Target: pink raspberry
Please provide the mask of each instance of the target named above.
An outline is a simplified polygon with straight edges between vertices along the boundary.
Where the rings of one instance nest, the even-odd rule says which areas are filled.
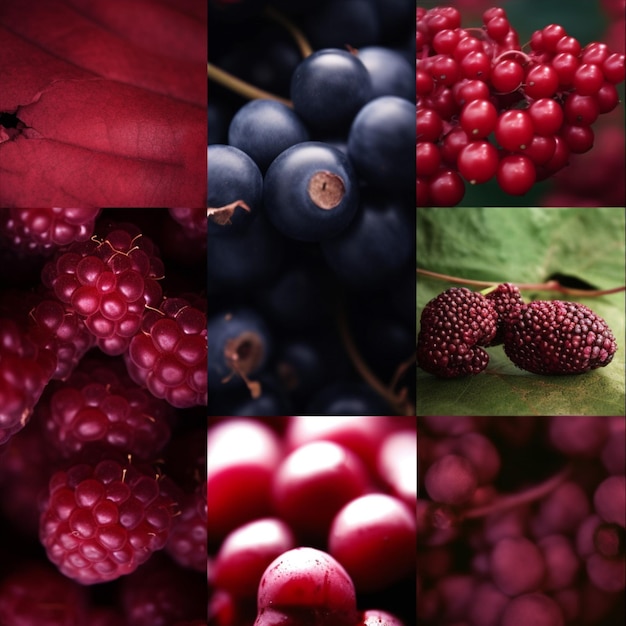
[[[129,624],[133,626],[176,626],[180,624],[195,624],[196,619],[206,619],[207,607],[206,602],[207,594],[204,576],[179,567],[163,554],[158,554],[134,573],[121,581],[120,601]],[[199,622],[206,624],[206,620]]]
[[[155,552],[165,547],[172,521],[174,501],[161,487],[161,479],[129,462],[122,463],[109,459],[95,465],[79,464],[54,474],[50,480],[48,497],[42,509],[40,524],[40,538],[49,558],[63,574],[83,584],[91,584],[109,581],[132,572]]]
[[[205,208],[170,208],[169,211],[171,217],[182,226],[188,237],[192,238],[203,237],[207,237],[207,217]]]
[[[37,562],[26,562],[0,582],[0,624],[15,626],[71,626],[85,623],[87,612],[87,599],[85,590],[74,582],[64,577],[51,567]]]
[[[18,327],[12,320],[0,318],[0,444],[6,442],[10,436],[21,429],[29,420],[33,409],[56,368],[56,360],[51,352],[45,349],[39,349]]]
[[[171,407],[135,384],[128,375],[122,363],[88,359],[82,361],[80,371],[75,372],[66,383],[51,392],[49,401],[41,406],[41,421],[49,440],[64,458],[74,458],[93,449],[112,449],[147,460],[154,458],[169,440],[170,432]]]
[[[204,309],[194,307],[187,300],[180,298],[165,298],[159,310],[146,312],[140,332],[131,340],[128,352],[125,356],[129,373],[135,382],[146,386],[154,396],[165,399],[173,406],[181,408],[207,404],[207,323]]]
[[[88,240],[94,232],[95,221],[102,209],[96,208],[41,208],[39,209],[7,209],[0,213],[0,230],[9,240],[15,248],[26,252],[43,253],[50,252],[60,246],[64,246],[75,242]]]
[[[72,244],[45,266],[42,272],[42,282],[48,287],[53,289],[56,296],[62,303],[69,304],[85,321],[87,328],[96,338],[98,347],[108,355],[122,354],[127,348],[131,338],[138,332],[146,306],[158,307],[163,295],[158,280],[163,277],[164,269],[156,246],[133,225],[124,224],[112,228],[101,241],[90,240],[86,242]]]
[[[68,305],[64,305],[55,299],[41,300],[31,311],[29,315],[29,334],[38,345],[50,350],[57,357],[57,367],[51,378],[62,380],[66,380],[87,351],[95,345],[96,339],[86,327],[83,319]]]
[[[185,494],[180,504],[181,514],[175,518],[165,550],[180,566],[202,572],[206,572],[207,562],[207,485],[206,481],[192,494]]]

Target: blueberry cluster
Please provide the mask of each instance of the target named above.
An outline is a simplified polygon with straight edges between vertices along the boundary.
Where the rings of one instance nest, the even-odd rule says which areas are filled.
[[[415,92],[413,74],[412,4],[407,1],[328,2],[210,2],[209,34],[208,257],[209,415],[372,414],[413,411],[410,395],[414,377],[407,371],[398,383],[396,373],[411,357],[414,333],[410,313],[414,296],[412,261],[415,239],[413,189]]]

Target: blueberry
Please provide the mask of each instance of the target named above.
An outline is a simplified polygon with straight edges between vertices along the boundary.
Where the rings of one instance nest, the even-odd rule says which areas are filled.
[[[250,156],[257,164],[261,172],[265,172],[273,160],[282,152],[293,145],[309,140],[309,134],[303,123],[294,111],[281,103],[273,100],[258,99],[251,101],[239,109],[232,120],[228,132],[228,143],[240,149]]]
[[[342,50],[329,48],[317,51],[302,61],[293,74],[291,84],[291,98],[296,112],[306,123],[319,130],[334,130],[347,128],[354,117],[364,104],[372,98],[372,88],[370,76],[366,68],[356,56]]]
[[[406,206],[391,197],[375,196],[371,193],[369,197],[363,199],[361,207],[352,223],[339,235],[321,243],[326,261],[335,271],[344,283],[359,288],[377,288],[389,281],[401,270],[412,257],[415,244],[414,226],[409,218]]]
[[[389,407],[383,399],[364,383],[335,383],[324,388],[314,396],[304,415],[348,415],[352,416],[383,415],[389,411]]]
[[[209,235],[207,250],[207,268],[209,285],[214,287],[237,289],[263,285],[273,278],[280,267],[283,257],[283,239],[262,213],[244,230],[227,237]]]
[[[395,96],[383,96],[368,102],[359,112],[351,125],[348,141],[348,154],[360,177],[376,188],[397,193],[411,193],[415,178],[415,158],[414,147],[416,134],[415,127],[415,103]]]
[[[389,95],[393,95],[410,100],[415,98],[415,74],[412,66],[401,53],[384,47],[374,46],[359,48],[358,57],[368,70],[372,81],[373,93],[373,98]]]
[[[207,147],[207,172],[208,194],[207,203],[209,219],[208,226],[210,233],[230,234],[247,224],[261,206],[263,182],[261,173],[257,165],[247,154],[235,147],[221,144],[212,144]]]
[[[350,45],[355,48],[378,42],[380,37],[380,27],[376,7],[372,0],[343,0],[323,4],[314,14],[308,18],[305,24],[305,31],[315,49]]]
[[[238,310],[219,313],[209,317],[207,324],[208,348],[208,387],[210,391],[217,391],[238,388],[248,385],[254,397],[256,395],[254,383],[251,378],[262,371],[270,355],[272,344],[270,333],[263,319],[252,309],[243,308]]]
[[[349,160],[341,151],[321,142],[304,142],[287,149],[274,160],[267,171],[264,182],[264,202],[267,213],[276,228],[290,238],[302,241],[319,241],[334,236],[346,228],[354,216],[358,206],[358,189],[357,180]]]

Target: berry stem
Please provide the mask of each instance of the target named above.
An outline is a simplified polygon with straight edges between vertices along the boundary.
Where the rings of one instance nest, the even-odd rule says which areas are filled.
[[[521,506],[542,499],[548,495],[566,480],[573,469],[568,465],[558,473],[543,482],[533,486],[526,490],[515,494],[505,495],[486,505],[467,510],[461,515],[465,519],[475,519]]]
[[[302,32],[294,23],[281,13],[271,6],[265,9],[265,15],[285,28],[293,38],[304,58],[309,56],[314,52],[310,44]]]
[[[622,286],[609,289],[597,290],[590,290],[576,289],[563,286],[556,280],[550,280],[544,283],[513,283],[521,290],[538,291],[553,291],[575,296],[594,297],[622,292],[626,291],[626,286]],[[480,287],[492,287],[498,284],[492,281],[483,281],[468,279],[440,273],[434,272],[416,267],[416,274],[460,284],[472,285]]]
[[[404,388],[397,392],[394,392],[393,388],[387,386],[382,382],[378,378],[371,370],[361,355],[349,330],[345,308],[341,303],[338,312],[337,321],[340,335],[345,349],[354,367],[369,386],[384,399],[385,399],[398,415],[413,415],[413,408],[407,398],[407,390]]]
[[[293,104],[290,100],[282,98],[276,95],[261,89],[249,83],[238,78],[226,71],[208,62],[207,67],[208,78],[221,85],[233,92],[238,94],[247,99],[271,99],[279,102],[293,109]]]

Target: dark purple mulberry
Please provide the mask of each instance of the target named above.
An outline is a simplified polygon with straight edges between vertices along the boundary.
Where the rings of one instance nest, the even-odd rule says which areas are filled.
[[[417,342],[417,362],[420,367],[431,374],[447,378],[479,373],[485,369],[489,360],[487,353],[479,347],[487,345],[495,337],[497,324],[497,314],[492,303],[479,293],[473,292],[465,288],[450,288],[426,304],[421,316],[421,326]]]
[[[506,322],[504,341],[504,350],[513,363],[520,368],[534,373],[550,375],[577,374],[608,365],[612,359],[617,347],[614,337],[606,322],[587,307],[578,303],[555,300],[553,301],[535,301],[523,306],[518,313],[510,317]]]
[[[511,283],[503,283],[498,285],[496,289],[485,295],[486,299],[492,302],[498,315],[497,331],[495,337],[488,345],[493,346],[502,344],[504,340],[505,322],[508,317],[519,312],[524,304],[519,288],[515,285]]]

